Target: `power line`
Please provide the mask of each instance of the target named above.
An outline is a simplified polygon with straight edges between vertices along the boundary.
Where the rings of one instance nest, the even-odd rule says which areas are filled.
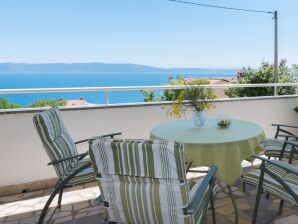
[[[255,13],[261,13],[274,14],[274,12],[269,11],[257,10],[245,9],[241,8],[237,8],[221,6],[205,4],[192,2],[187,1],[175,0],[168,0],[168,1],[180,3],[193,5],[206,7],[222,9],[238,11],[252,12]]]

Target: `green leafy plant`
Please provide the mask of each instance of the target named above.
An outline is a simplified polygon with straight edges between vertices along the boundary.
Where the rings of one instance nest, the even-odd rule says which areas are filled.
[[[21,106],[17,104],[13,103],[10,103],[7,98],[0,98],[0,109],[7,109],[16,108],[20,108]]]
[[[216,98],[216,96],[213,90],[209,88],[205,88],[200,86],[201,85],[209,84],[209,81],[206,79],[184,79],[184,81],[185,89],[179,92],[177,98],[173,103],[168,113],[172,116],[181,117],[184,112],[189,108],[198,112],[200,112],[206,109],[209,109],[214,107],[211,101],[209,101]]]
[[[65,100],[55,99],[39,99],[35,101],[31,104],[27,106],[33,108],[38,107],[48,107],[61,106],[65,106],[66,103]]]
[[[242,84],[255,84],[274,83],[274,65],[264,61],[258,70],[254,70],[249,67],[245,68],[238,72],[237,77],[237,83]],[[269,96],[274,94],[274,87],[254,87],[252,88],[229,88],[225,90],[225,94],[230,97],[243,97],[264,96]],[[288,62],[284,59],[279,63],[278,74],[278,83],[292,83],[296,82],[295,76],[297,75],[298,67],[297,65],[293,65],[293,69],[289,69],[286,63]],[[297,93],[296,87],[278,87],[278,95],[288,95]]]
[[[294,109],[294,111],[298,112],[298,107],[297,105]],[[298,99],[298,98],[296,98],[296,102]]]
[[[159,101],[173,101],[177,100],[179,96],[184,90],[185,89],[169,89],[162,91],[162,93],[158,95],[156,92],[149,90],[142,90],[141,93],[143,94],[145,103],[146,102]],[[200,78],[194,79],[187,79],[182,76],[183,75],[179,75],[175,78],[172,76],[171,75],[168,79],[168,84],[166,85],[173,86],[178,86],[185,85],[185,82],[188,80],[192,80],[194,84],[201,85],[210,84],[209,80],[207,79]]]

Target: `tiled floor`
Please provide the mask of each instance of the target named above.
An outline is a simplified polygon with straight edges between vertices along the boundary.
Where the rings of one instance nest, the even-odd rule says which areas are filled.
[[[52,214],[51,223],[76,223],[80,224],[102,223],[105,217],[105,211],[103,207],[95,204],[94,200],[99,194],[99,190],[94,182],[89,184],[67,189],[63,197],[63,204],[61,209],[57,209],[53,215],[54,208],[57,203],[57,198],[54,200],[47,216],[47,221]],[[33,223],[37,222],[42,208],[46,201],[51,189],[48,189],[43,191],[39,191],[4,197],[0,197],[0,223],[20,224]],[[279,200],[270,196],[267,200],[263,194],[261,201],[258,218],[258,223],[293,224],[298,224],[298,209],[291,207],[285,203],[283,212],[281,218],[278,214]],[[251,223],[252,210],[254,206],[256,191],[253,187],[247,187],[247,191],[244,193],[241,188],[241,180],[239,180],[232,188],[239,211],[239,224]],[[234,209],[225,184],[222,182],[218,181],[218,191],[215,197],[216,218],[218,224],[225,224],[234,223]],[[211,218],[211,212],[208,210],[206,223],[212,223]]]

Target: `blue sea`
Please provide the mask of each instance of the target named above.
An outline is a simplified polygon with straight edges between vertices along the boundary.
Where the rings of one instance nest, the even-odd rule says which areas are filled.
[[[15,74],[9,73],[11,74],[0,74],[0,89],[36,88],[51,88],[74,87],[101,87],[124,86],[155,86],[167,84],[170,74],[160,74],[155,73],[151,74],[147,73],[112,73],[104,74],[100,73],[84,74],[80,74],[76,73],[72,74],[57,74],[59,73],[33,74],[21,73]],[[87,102],[95,104],[105,104],[105,92],[77,92],[75,93],[47,93],[13,94],[0,94],[0,98],[3,97],[7,98],[12,102],[25,106],[38,99],[57,99],[62,98],[68,100],[83,97]],[[120,103],[143,102],[143,96],[140,91],[114,91],[110,93],[110,104]],[[188,74],[182,76],[187,77],[203,77],[207,78],[216,77],[235,77],[235,74]],[[176,75],[171,74],[174,78]]]

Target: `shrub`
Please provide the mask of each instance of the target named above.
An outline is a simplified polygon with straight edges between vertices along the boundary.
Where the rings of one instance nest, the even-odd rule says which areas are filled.
[[[9,99],[4,98],[0,98],[0,109],[5,109],[16,108],[20,108],[21,106],[17,104],[13,103],[11,103],[7,100]]]
[[[242,84],[253,84],[274,83],[274,65],[267,62],[263,62],[261,66],[258,70],[254,70],[249,67],[245,68],[238,72],[237,79],[237,83]],[[274,87],[254,87],[250,88],[246,87],[247,88],[229,88],[225,90],[225,94],[230,97],[244,97],[263,96],[267,96],[274,95]],[[294,65],[292,69],[289,69],[286,64],[286,60],[281,60],[278,70],[278,83],[292,83],[296,82],[295,74],[297,75],[298,66]],[[278,87],[278,95],[288,95],[297,93],[296,87]]]
[[[55,99],[39,99],[35,101],[31,104],[27,106],[33,108],[38,107],[48,107],[61,106],[65,106],[66,103],[65,100]]]

